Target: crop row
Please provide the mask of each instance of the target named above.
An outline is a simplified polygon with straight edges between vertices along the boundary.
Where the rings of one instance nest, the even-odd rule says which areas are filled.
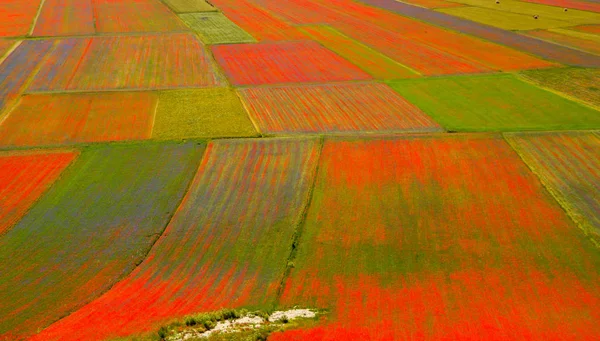
[[[375,339],[469,337],[502,330],[506,338],[578,336],[584,339],[596,332],[600,256],[594,243],[600,235],[598,194],[600,138],[596,132],[507,134],[510,145],[498,134],[418,135],[401,137],[327,138],[322,147],[319,139],[298,138],[214,140],[205,148],[203,143],[152,143],[86,147],[79,151],[7,152],[0,155],[0,162],[20,177],[18,183],[0,175],[0,192],[8,193],[9,205],[0,214],[5,233],[0,238],[0,338],[27,337],[50,325],[33,340],[103,339],[150,331],[171,319],[192,313],[230,307],[251,307],[265,309],[298,305],[328,309],[331,313],[316,329],[293,331],[277,337],[330,338],[365,335]]]

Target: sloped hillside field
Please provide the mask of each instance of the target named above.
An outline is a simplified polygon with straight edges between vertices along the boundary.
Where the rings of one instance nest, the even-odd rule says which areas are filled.
[[[204,147],[195,143],[181,144],[165,144],[95,147],[84,150],[72,166],[62,174],[61,178],[31,209],[28,214],[0,238],[0,316],[0,336],[10,339],[32,334],[70,313],[95,298],[120,280],[142,261],[174,213],[199,163]]]
[[[600,303],[600,291],[597,286],[600,255],[594,245],[581,234],[570,219],[504,140],[496,135],[351,140],[327,140],[323,150],[311,206],[308,212],[294,268],[281,297],[280,306],[313,306],[330,309],[331,313],[321,327],[273,334],[272,340],[340,340],[359,339],[380,340],[403,339],[437,340],[442,339],[558,339],[563,338],[592,339],[598,332],[597,320],[600,316],[593,302]]]
[[[0,0],[0,341],[363,341],[529,340],[594,341],[600,339],[600,17],[600,0]]]
[[[37,335],[33,340],[98,340],[148,331],[173,318],[201,311],[209,311],[227,307],[251,306],[257,308],[269,307],[273,304],[286,267],[296,230],[308,199],[309,188],[312,184],[320,145],[318,140],[312,139],[295,140],[284,139],[256,142],[237,140],[210,143],[194,180],[171,222],[146,259],[134,272],[101,297]]]

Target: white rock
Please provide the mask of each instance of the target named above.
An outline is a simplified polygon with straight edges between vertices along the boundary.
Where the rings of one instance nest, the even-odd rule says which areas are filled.
[[[315,312],[308,309],[291,309],[293,310],[281,311],[276,311],[269,316],[269,322],[276,322],[280,320],[285,317],[289,320],[292,320],[298,318],[312,318],[316,316]]]

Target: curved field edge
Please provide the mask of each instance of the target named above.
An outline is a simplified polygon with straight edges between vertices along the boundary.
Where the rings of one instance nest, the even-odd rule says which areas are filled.
[[[47,151],[0,152],[0,197],[2,197],[0,208],[0,236],[5,233],[25,215],[29,210],[60,177],[67,168],[75,162],[80,153],[75,150],[51,150]]]
[[[65,316],[100,295],[133,270],[142,260],[162,232],[190,182],[204,150],[204,145],[195,143],[156,143],[152,144],[92,146],[83,150],[79,158],[17,224],[0,239],[0,258],[4,260],[0,265],[0,314],[4,317],[0,322],[0,339],[19,339],[30,335]]]
[[[34,336],[30,340],[100,340],[148,331],[167,320],[199,311],[209,311],[223,307],[271,307],[287,265],[285,261],[289,253],[298,222],[302,215],[308,189],[311,185],[319,149],[318,139],[285,139],[212,141],[209,145],[191,186],[164,233],[139,267],[102,296]]]

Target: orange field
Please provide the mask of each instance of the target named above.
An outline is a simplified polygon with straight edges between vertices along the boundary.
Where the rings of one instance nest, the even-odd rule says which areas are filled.
[[[106,33],[111,32],[158,32],[187,30],[187,28],[167,6],[158,0],[92,0],[94,8],[96,27],[98,32]]]
[[[17,36],[23,36],[29,33],[32,27],[34,19],[42,0],[29,0],[25,1],[19,0],[0,0],[0,37]]]
[[[30,207],[52,184],[60,175],[64,168],[68,166],[76,156],[78,152],[68,151],[51,151],[42,153],[20,153],[0,152],[0,196],[2,200],[0,207],[0,236],[4,233],[27,212]]]
[[[18,105],[0,125],[0,145],[25,146],[46,145],[70,143],[93,142],[143,139],[150,138],[157,98],[156,94],[150,93],[119,93],[85,94],[29,95],[23,97]]]
[[[238,85],[251,85],[302,82],[323,82],[371,79],[371,76],[341,57],[312,41],[299,41],[296,42],[223,45],[213,46],[213,52],[217,61],[221,66],[232,83]]]
[[[144,262],[126,278],[101,297],[36,336],[31,340],[99,340],[149,331],[172,318],[199,311],[241,306],[268,307],[274,302],[277,288],[286,266],[285,258],[291,247],[291,238],[302,213],[314,174],[319,151],[318,141],[314,139],[290,140],[281,139],[267,141],[251,142],[240,140],[221,141],[210,145],[187,194],[169,225]]]
[[[303,35],[294,27],[280,20],[251,2],[247,0],[210,0],[216,6],[232,21],[258,40],[260,41],[289,40],[302,39]]]
[[[38,36],[58,36],[95,34],[92,0],[45,0],[44,4],[42,8],[33,31],[33,35]]]
[[[176,34],[170,35],[128,36],[84,38],[73,38],[61,40],[58,46],[36,76],[28,90],[32,91],[87,90],[137,89],[183,87],[198,87],[215,86],[220,84],[215,68],[199,40],[191,34]],[[163,60],[158,65],[155,60]]]
[[[243,97],[261,132],[270,133],[337,133],[366,131],[371,132],[391,132],[396,131],[413,132],[440,131],[441,127],[427,116],[419,109],[406,101],[386,85],[373,83],[363,84],[325,85],[246,88],[241,91]]]

